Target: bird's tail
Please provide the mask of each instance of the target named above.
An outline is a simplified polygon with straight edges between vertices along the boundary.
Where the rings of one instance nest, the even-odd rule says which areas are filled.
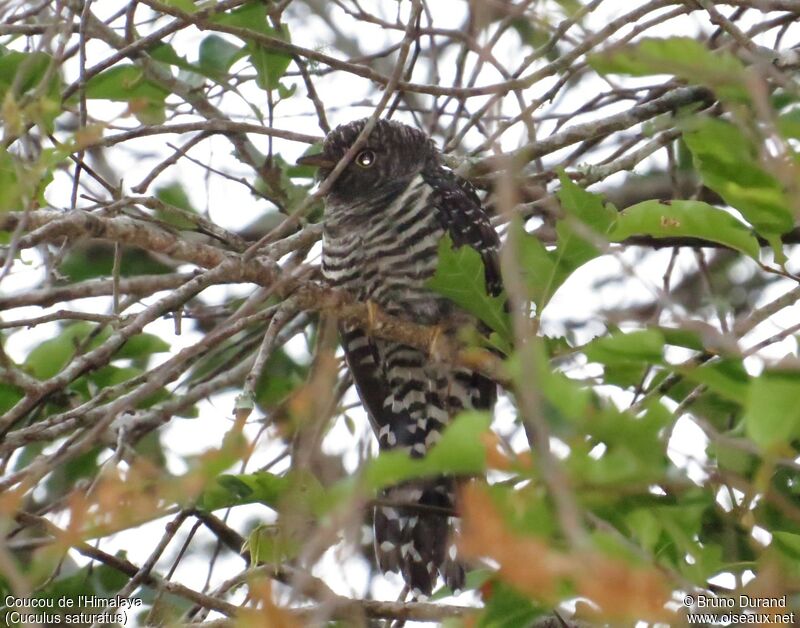
[[[442,477],[410,481],[384,489],[374,510],[374,526],[375,548],[381,570],[400,572],[408,588],[416,597],[430,596],[439,573],[450,590],[461,590],[464,585],[464,568],[457,560],[453,536],[456,519],[454,515],[456,482],[453,478]]]

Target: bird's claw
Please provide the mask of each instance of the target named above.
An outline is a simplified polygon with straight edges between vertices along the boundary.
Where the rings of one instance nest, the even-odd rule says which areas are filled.
[[[367,320],[368,330],[371,331],[377,330],[380,324],[379,319],[380,312],[379,307],[375,302],[371,300],[366,301],[367,316]]]
[[[428,350],[430,356],[437,361],[441,361],[445,354],[445,348],[444,344],[445,336],[445,328],[441,325],[436,325],[433,330],[429,343]]]

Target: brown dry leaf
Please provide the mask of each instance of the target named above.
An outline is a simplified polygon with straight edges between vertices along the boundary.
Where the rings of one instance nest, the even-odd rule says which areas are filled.
[[[102,139],[106,124],[91,124],[75,130],[73,151],[82,150],[99,142]]]
[[[570,584],[576,594],[589,598],[602,609],[600,614],[604,619],[617,621],[643,619],[666,621],[675,616],[663,606],[670,598],[670,589],[661,573],[651,567],[639,567],[594,551],[563,551],[552,548],[544,541],[533,537],[523,536],[509,530],[486,490],[475,483],[465,487],[462,495],[463,529],[459,545],[465,556],[491,558],[499,564],[498,575],[522,593],[545,604],[554,605],[560,601],[565,584]]]
[[[276,606],[272,598],[271,581],[263,579],[254,579],[249,584],[250,597],[259,604],[259,609],[246,609],[242,611],[236,622],[237,628],[300,628],[300,623],[286,610]]]
[[[525,470],[529,470],[533,468],[533,460],[529,450],[515,455],[512,459],[501,447],[499,437],[493,432],[484,432],[480,437],[485,449],[487,467],[504,471]]]
[[[163,508],[165,501],[161,494],[164,489],[159,480],[159,470],[147,460],[141,459],[132,464],[123,474],[120,469],[113,468],[105,469],[88,498],[81,493],[74,493],[70,498],[70,530],[83,537],[102,536],[137,525],[152,518]]]
[[[592,600],[601,607],[603,616],[608,619],[629,620],[644,618],[651,620],[669,621],[675,616],[664,607],[670,596],[670,590],[662,574],[654,568],[634,566],[622,560],[609,557],[599,553],[585,554],[575,557],[573,579],[579,594]]]
[[[13,517],[15,513],[19,511],[25,495],[28,489],[27,485],[24,484],[16,489],[10,490],[0,493],[0,514],[9,517]]]

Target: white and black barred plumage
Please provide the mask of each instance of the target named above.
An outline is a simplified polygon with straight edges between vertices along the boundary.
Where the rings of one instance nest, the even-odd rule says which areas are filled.
[[[346,290],[362,301],[373,301],[386,312],[424,324],[435,324],[465,316],[453,303],[425,288],[425,282],[435,273],[439,241],[448,233],[455,246],[472,246],[482,255],[488,288],[495,295],[501,290],[497,258],[498,238],[471,185],[441,165],[440,154],[433,142],[421,131],[393,121],[379,119],[362,150],[337,179],[326,198],[322,272],[331,285]],[[455,414],[466,408],[490,409],[496,398],[496,384],[478,374],[434,361],[425,352],[393,342],[373,338],[357,327],[342,328],[342,340],[346,359],[382,450],[403,448],[413,457],[423,457]],[[408,482],[385,489],[374,512],[375,548],[381,569],[400,572],[409,588],[418,595],[430,595],[439,573],[452,589],[463,588],[464,570],[456,559],[451,538],[455,505],[455,479],[442,477]],[[365,128],[365,119],[337,127],[326,137],[322,154],[304,162],[319,165],[324,178]]]

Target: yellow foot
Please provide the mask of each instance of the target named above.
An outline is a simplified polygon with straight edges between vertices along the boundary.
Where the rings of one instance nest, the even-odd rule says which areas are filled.
[[[447,338],[444,325],[436,325],[433,330],[429,343],[428,351],[430,356],[436,361],[443,361],[447,354],[447,350],[448,346],[446,342]]]
[[[366,300],[367,314],[367,319],[368,331],[373,331],[379,328],[380,322],[379,318],[380,316],[380,310],[378,304],[371,300]]]

